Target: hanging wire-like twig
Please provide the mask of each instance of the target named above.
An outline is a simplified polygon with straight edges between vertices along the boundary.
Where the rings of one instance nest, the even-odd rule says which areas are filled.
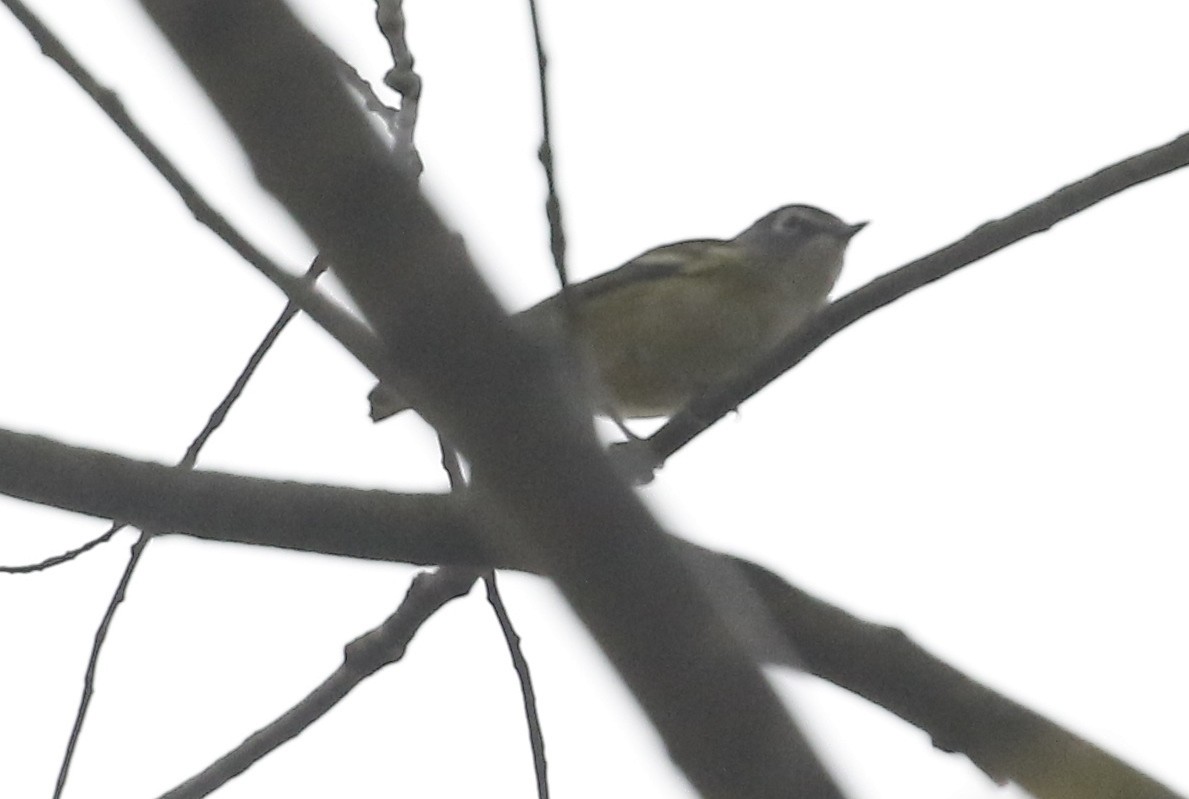
[[[521,639],[515,629],[499,592],[494,571],[489,571],[484,574],[487,598],[499,622],[520,686],[533,757],[537,789],[539,799],[548,799],[549,793],[544,739],[528,662],[520,645]]]
[[[550,118],[549,95],[547,79],[548,60],[545,51],[536,0],[528,0],[538,65],[538,78],[542,123],[542,141],[538,151],[538,156],[544,170],[547,187],[546,213],[550,232],[550,243],[553,260],[563,292],[569,284],[566,256],[566,242],[560,198],[556,184]]]
[[[142,531],[131,549],[129,558],[94,636],[83,681],[83,690],[55,783],[54,799],[60,799],[64,789],[94,692],[95,679],[99,658],[115,615],[126,595],[127,588],[151,537]]]

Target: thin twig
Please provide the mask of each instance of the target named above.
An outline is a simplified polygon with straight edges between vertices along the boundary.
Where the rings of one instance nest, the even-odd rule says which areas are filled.
[[[488,571],[483,576],[488,601],[498,620],[519,682],[530,740],[538,795],[539,799],[549,799],[545,746],[529,664],[520,645],[521,639],[516,631],[498,588],[494,571]]]
[[[125,525],[118,523],[113,523],[103,534],[75,548],[50,557],[37,563],[14,566],[8,566],[0,565],[0,573],[21,574],[40,572],[71,561],[94,548],[111,540]]]
[[[83,691],[57,777],[53,798],[59,799],[62,795],[77,746],[81,738],[82,729],[93,694],[98,661],[116,612],[126,596],[126,590],[151,537],[142,531],[139,537],[132,547],[126,565],[94,637],[83,682]]]
[[[566,257],[566,242],[560,198],[557,190],[555,174],[551,132],[547,70],[548,61],[544,47],[536,0],[528,0],[538,65],[538,78],[542,123],[542,141],[538,151],[538,156],[544,170],[547,187],[546,213],[550,232],[551,253],[563,292],[569,285]]]
[[[262,361],[286,327],[298,313],[300,309],[290,300],[271,327],[260,341],[231,387],[222,400],[212,413],[204,427],[192,442],[178,466],[184,469],[192,469],[201,450],[214,432],[222,425],[231,408],[239,398]],[[330,266],[322,256],[316,256],[303,279],[308,284],[312,285]]]

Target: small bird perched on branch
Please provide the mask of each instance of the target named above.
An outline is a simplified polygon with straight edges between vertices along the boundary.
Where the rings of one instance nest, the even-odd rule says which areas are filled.
[[[821,209],[805,205],[786,205],[767,214],[731,240],[704,239],[678,242],[651,249],[609,272],[572,286],[513,317],[532,334],[561,337],[568,330],[589,382],[595,406],[616,419],[670,416],[704,390],[745,370],[823,306],[842,269],[844,252],[851,238],[868,223],[849,224]],[[372,420],[379,421],[409,408],[395,391],[379,384],[369,395]]]

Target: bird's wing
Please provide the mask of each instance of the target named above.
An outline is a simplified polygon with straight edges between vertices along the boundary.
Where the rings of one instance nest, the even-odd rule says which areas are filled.
[[[677,242],[647,251],[613,270],[570,287],[574,297],[581,301],[591,299],[629,285],[635,285],[683,274],[692,274],[714,268],[731,259],[734,251],[725,246],[728,242],[712,239]]]

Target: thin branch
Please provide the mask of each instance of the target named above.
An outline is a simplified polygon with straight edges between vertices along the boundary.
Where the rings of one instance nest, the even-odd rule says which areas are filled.
[[[1189,165],[1189,134],[1184,134],[1168,143],[1125,159],[1065,187],[1001,219],[988,222],[956,242],[875,279],[834,302],[787,339],[775,352],[745,375],[698,398],[646,440],[656,467],[702,432],[810,354],[832,336],[871,313],[970,264],[1033,235],[1046,231],[1057,223],[1130,188]]]
[[[414,578],[404,599],[395,611],[379,626],[345,646],[343,664],[307,696],[275,720],[252,735],[234,749],[218,759],[198,774],[162,795],[160,799],[197,799],[208,795],[302,732],[331,709],[359,684],[385,666],[398,661],[403,657],[412,638],[424,623],[445,604],[468,593],[478,574],[464,569],[452,568],[433,573],[423,573]]]

